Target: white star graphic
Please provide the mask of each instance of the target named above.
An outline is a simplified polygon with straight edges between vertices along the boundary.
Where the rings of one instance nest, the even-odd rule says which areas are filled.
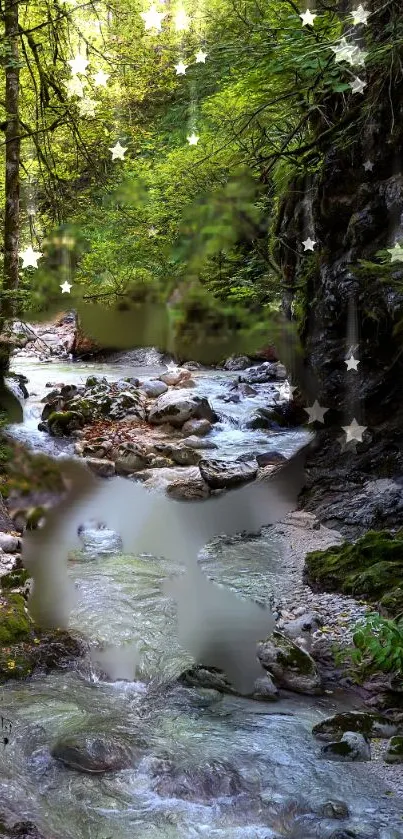
[[[111,151],[112,155],[112,160],[114,160],[118,159],[123,160],[125,154],[127,150],[127,147],[123,147],[120,143],[120,141],[118,141],[114,147],[110,147],[109,150]]]
[[[175,64],[176,75],[185,75],[188,65],[185,65],[183,61],[180,61],[176,66]]]
[[[359,360],[355,359],[353,353],[351,353],[350,357],[343,362],[347,365],[347,370],[353,370],[357,371],[358,367],[358,365],[360,362]]]
[[[199,140],[199,136],[195,134],[195,132],[192,133],[192,134],[187,137],[187,142],[188,140],[189,145],[197,145],[197,144]]]
[[[354,47],[352,53],[350,62],[352,66],[364,66],[366,57],[368,56],[368,52],[360,49],[359,47]]]
[[[347,442],[344,433],[337,438],[337,440],[341,446],[342,452],[346,451],[354,451],[356,454],[357,448],[357,443],[353,441],[351,441]]]
[[[367,25],[367,19],[370,13],[364,9],[364,7],[360,4],[357,9],[354,10],[350,13],[353,17],[353,24],[356,25],[361,23]]]
[[[303,409],[308,413],[309,417],[308,423],[318,421],[316,422],[324,423],[324,415],[329,409],[320,406],[316,399],[312,406]]]
[[[38,267],[37,263],[39,259],[43,256],[43,253],[34,251],[31,245],[26,248],[26,250],[19,253],[19,257],[23,259],[23,263],[21,267],[24,268],[31,267],[36,268]]]
[[[368,53],[362,50],[354,44],[348,42],[344,36],[336,46],[331,48],[335,55],[335,61],[339,63],[345,60],[353,66],[363,66]]]
[[[403,247],[400,243],[399,245],[396,241],[394,248],[386,249],[389,251],[387,252],[391,254],[391,261],[392,263],[397,262],[402,262],[403,260]]]
[[[195,55],[196,63],[205,63],[206,58],[208,55],[208,53],[204,52],[202,51],[204,50],[199,50]]]
[[[184,8],[180,8],[176,13],[174,20],[175,26],[176,31],[184,31],[189,29],[190,23],[190,18],[187,14]]]
[[[317,16],[316,14],[312,14],[308,8],[304,13],[299,15],[302,20],[302,25],[313,25],[314,20]]]
[[[70,66],[72,75],[83,74],[84,76],[87,72],[86,68],[90,62],[82,56],[78,54],[75,57],[67,62]]]
[[[355,418],[354,418],[350,425],[345,427],[342,427],[346,434],[346,443],[352,440],[357,440],[358,442],[362,442],[362,434],[366,431],[366,427],[360,426],[357,422]]]
[[[82,99],[78,104],[78,108],[81,116],[91,116],[91,117],[95,116],[95,112],[98,105],[97,101],[86,97]]]
[[[159,13],[157,10],[155,5],[153,4],[148,11],[140,14],[144,22],[146,30],[155,29],[158,31],[161,31],[162,25],[162,21],[166,16],[167,13]]]
[[[84,95],[84,83],[76,76],[72,76],[68,81],[66,85],[67,89],[67,94],[69,98],[74,96],[83,97]]]
[[[100,70],[95,74],[93,75],[93,79],[95,86],[105,87],[107,86],[107,82],[110,76],[110,74],[106,73],[102,70]]]
[[[305,241],[302,242],[305,251],[311,250],[313,251],[316,241],[312,240],[309,236]]]
[[[152,238],[157,236],[158,232],[156,228],[152,226],[152,227],[149,228],[148,233],[149,237]]]
[[[70,291],[72,286],[73,285],[66,281],[62,284],[60,284],[60,287],[62,291],[62,293],[70,293]]]
[[[353,81],[350,84],[351,89],[353,93],[363,93],[364,89],[366,86],[366,82],[363,81],[357,77],[355,77]]]
[[[369,160],[367,160],[363,165],[365,171],[372,171],[374,166],[374,163]]]

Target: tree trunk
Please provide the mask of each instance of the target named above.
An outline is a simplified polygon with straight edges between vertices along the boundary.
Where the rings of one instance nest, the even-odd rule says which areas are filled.
[[[18,2],[14,0],[5,0],[4,18],[5,26],[5,42],[8,53],[6,61],[5,102],[7,122],[5,136],[5,212],[4,235],[4,273],[0,309],[0,332],[2,332],[5,322],[11,319],[14,313],[14,303],[12,293],[18,288],[19,276],[19,175],[20,153],[19,110],[19,60],[18,29],[19,18],[18,13]],[[1,357],[8,356],[8,351],[6,347],[2,348]]]

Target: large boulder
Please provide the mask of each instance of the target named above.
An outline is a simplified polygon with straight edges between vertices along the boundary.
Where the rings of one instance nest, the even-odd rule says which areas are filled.
[[[262,665],[273,677],[275,681],[279,686],[298,693],[314,695],[323,693],[322,682],[315,663],[312,657],[280,632],[276,631],[269,638],[258,644],[258,657]]]
[[[172,386],[176,386],[185,381],[191,379],[191,372],[187,369],[181,369],[179,368],[175,370],[170,370],[160,376],[159,380],[167,385]]]
[[[206,419],[213,423],[218,421],[218,417],[211,407],[208,401],[205,397],[201,397],[194,395],[190,395],[188,392],[179,390],[175,392],[169,392],[159,397],[151,408],[148,417],[148,422],[153,425],[157,425],[168,423],[175,427],[182,427],[184,423],[191,419]]]
[[[213,489],[230,488],[255,479],[258,469],[256,462],[249,463],[245,462],[230,462],[217,460],[213,460],[202,459],[199,464],[200,473],[208,485]]]
[[[370,746],[367,740],[362,734],[355,732],[346,732],[339,741],[331,742],[322,747],[321,752],[322,757],[331,760],[343,762],[350,761],[367,761],[371,760],[371,753]]]
[[[55,411],[51,413],[48,419],[47,425],[49,432],[52,436],[68,436],[75,430],[82,428],[85,423],[85,420],[82,414],[77,411],[71,410],[67,411]]]
[[[99,458],[87,457],[85,460],[86,465],[97,475],[100,477],[107,478],[115,476],[115,464],[111,461],[104,459]]]
[[[131,749],[124,743],[113,737],[102,734],[90,734],[80,733],[60,738],[54,745],[51,751],[52,756],[70,769],[89,774],[98,774],[110,771],[115,771],[129,768],[133,762],[133,754]]]
[[[398,733],[398,726],[387,717],[380,714],[356,711],[340,712],[325,719],[313,726],[312,732],[318,739],[329,741],[340,739],[347,731],[359,733],[371,738],[385,738],[390,737]]]
[[[250,367],[251,363],[250,358],[246,356],[233,356],[225,360],[223,365],[223,369],[228,371],[232,371],[245,370]]]

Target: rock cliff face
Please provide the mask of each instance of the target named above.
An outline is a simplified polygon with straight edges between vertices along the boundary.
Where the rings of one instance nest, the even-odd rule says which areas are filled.
[[[375,273],[359,266],[359,259],[377,262],[376,251],[394,246],[396,240],[403,244],[403,75],[398,65],[403,53],[401,46],[391,61],[392,85],[386,68],[367,69],[364,95],[350,94],[344,104],[339,93],[322,101],[322,118],[313,126],[322,156],[321,170],[313,175],[296,177],[290,185],[279,212],[276,234],[281,243],[277,251],[289,296],[296,300],[298,285],[303,287],[303,312],[300,329],[305,366],[313,375],[316,391],[305,395],[328,409],[325,428],[318,432],[308,464],[308,486],[302,502],[309,509],[319,503],[321,519],[334,520],[330,508],[335,499],[346,511],[369,478],[395,478],[403,472],[403,357],[402,334],[396,326],[403,317],[403,296],[396,291],[399,281],[403,281],[403,262],[391,262],[393,287]],[[391,37],[390,22],[399,9],[393,1],[374,17],[374,23],[366,28],[365,37],[376,46]],[[380,497],[379,505],[366,522],[360,513],[352,528],[360,529],[390,523],[389,504]],[[368,429],[362,443],[352,443],[342,450],[346,437],[341,428],[350,424],[353,418]],[[347,371],[345,360],[351,349],[360,361],[357,371]],[[403,524],[403,504],[393,503],[393,523]],[[302,243],[309,235],[316,243],[312,253],[304,252]],[[381,6],[378,0],[372,0],[372,11]],[[329,125],[335,127],[329,136]]]

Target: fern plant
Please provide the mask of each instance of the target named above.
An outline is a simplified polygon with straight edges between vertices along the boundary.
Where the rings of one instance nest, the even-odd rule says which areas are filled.
[[[359,678],[364,677],[372,673],[392,673],[396,675],[403,675],[403,617],[395,620],[385,618],[376,613],[371,613],[357,623],[353,636],[353,645],[337,655],[339,660],[349,658]]]

